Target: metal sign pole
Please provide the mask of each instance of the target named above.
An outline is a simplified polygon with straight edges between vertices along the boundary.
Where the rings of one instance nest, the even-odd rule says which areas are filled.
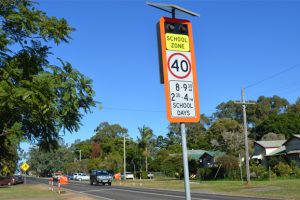
[[[186,128],[184,122],[191,123],[200,121],[200,110],[198,100],[198,94],[193,43],[192,30],[191,24],[188,20],[176,19],[176,12],[192,16],[198,16],[200,15],[178,6],[170,4],[151,3],[147,2],[148,5],[172,14],[172,18],[162,17],[157,25],[158,29],[159,54],[160,62],[161,82],[165,85],[165,89],[167,109],[167,114],[168,120],[172,123],[180,123],[180,127],[182,142],[182,154],[184,173],[185,197],[186,200],[191,200],[189,173],[186,136]]]
[[[184,178],[185,192],[186,200],[191,200],[190,188],[189,175],[188,159],[187,154],[186,134],[186,132],[185,123],[180,123],[181,129],[182,147],[183,167],[184,165]]]
[[[180,123],[181,132],[182,144],[182,155],[184,171],[184,178],[185,194],[186,200],[191,200],[190,186],[189,177],[189,172],[187,151],[186,136],[186,132],[185,123]],[[172,17],[174,20],[175,16],[175,10],[173,7],[172,12]]]

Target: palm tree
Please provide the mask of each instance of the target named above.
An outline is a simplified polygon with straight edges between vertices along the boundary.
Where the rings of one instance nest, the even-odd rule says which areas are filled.
[[[144,125],[142,126],[144,127],[139,127],[138,129],[140,133],[140,138],[138,138],[139,144],[139,146],[143,148],[144,149],[145,149],[146,164],[145,167],[147,173],[148,171],[148,146],[150,142],[153,137],[153,130],[150,128]]]

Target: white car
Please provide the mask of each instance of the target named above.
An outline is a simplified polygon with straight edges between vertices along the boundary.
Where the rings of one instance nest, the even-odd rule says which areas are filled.
[[[76,177],[75,175],[74,180],[82,181],[89,180],[90,180],[90,176],[85,174],[86,173],[76,173]]]
[[[126,179],[130,179],[134,180],[134,176],[133,173],[129,172],[126,172]]]
[[[147,176],[149,179],[153,179],[154,178],[154,174],[150,172],[148,172]]]

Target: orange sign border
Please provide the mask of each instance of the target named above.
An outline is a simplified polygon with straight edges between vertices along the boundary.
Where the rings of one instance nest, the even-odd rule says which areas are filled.
[[[190,21],[186,20],[170,18],[165,17],[161,17],[159,22],[160,34],[161,55],[162,63],[165,92],[166,100],[167,114],[167,118],[171,123],[190,122],[199,122],[200,120],[200,109],[198,91],[198,87],[196,75],[196,65],[194,53],[194,45],[192,33],[192,26]],[[177,23],[182,24],[186,24],[188,28],[188,33],[190,45],[191,62],[191,68],[193,76],[194,93],[195,111],[195,117],[172,117],[171,108],[170,96],[170,92],[168,78],[168,68],[166,52],[165,30],[165,22]]]

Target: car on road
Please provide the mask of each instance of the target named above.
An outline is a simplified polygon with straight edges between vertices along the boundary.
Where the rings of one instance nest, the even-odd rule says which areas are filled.
[[[15,175],[12,177],[14,180],[13,184],[20,184],[24,183],[24,177],[20,175]]]
[[[61,172],[56,172],[52,174],[52,177],[54,181],[58,181],[59,180],[62,175],[63,177],[63,173]]]
[[[8,185],[9,186],[15,184],[15,179],[12,177],[6,176],[8,177],[0,177],[0,186],[4,186]]]
[[[148,171],[147,178],[152,179],[154,178],[154,174],[150,172],[149,173]]]
[[[107,170],[92,170],[90,174],[90,184],[93,185],[98,185],[100,183],[103,185],[107,184],[109,185],[113,184],[112,183],[113,178],[111,174],[109,174]]]
[[[126,172],[126,179],[130,179],[134,180],[134,176],[132,172]],[[121,175],[122,179],[124,179],[124,174]]]
[[[69,174],[67,175],[68,179],[69,180],[74,180],[74,175],[73,174]]]
[[[77,173],[73,173],[73,180],[77,180],[77,177],[81,175],[81,174],[85,174],[82,172],[75,172]]]
[[[89,176],[84,173],[78,173],[74,179],[75,180],[79,181],[90,180],[90,176]]]

